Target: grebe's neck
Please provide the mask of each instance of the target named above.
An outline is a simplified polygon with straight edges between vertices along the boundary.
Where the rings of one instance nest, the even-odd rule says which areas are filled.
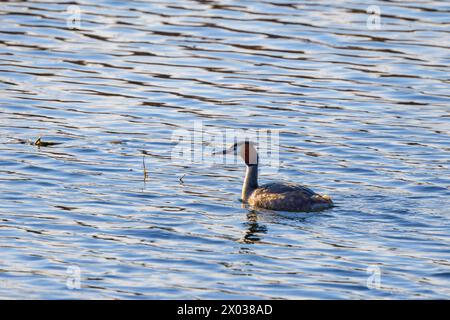
[[[258,164],[254,164],[252,165],[247,165],[246,170],[245,179],[243,184],[242,193],[242,201],[246,203],[248,199],[251,194],[258,186]]]

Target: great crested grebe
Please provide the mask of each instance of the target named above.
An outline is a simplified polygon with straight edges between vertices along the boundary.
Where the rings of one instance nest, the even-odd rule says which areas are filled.
[[[229,148],[219,152],[215,152],[212,154],[226,154],[239,152],[239,154],[244,161],[247,167],[244,181],[242,189],[242,201],[253,207],[281,211],[316,211],[326,209],[332,207],[333,203],[330,197],[326,195],[320,195],[305,186],[289,183],[271,183],[258,186],[258,156],[257,151],[253,143],[249,141],[236,143]]]

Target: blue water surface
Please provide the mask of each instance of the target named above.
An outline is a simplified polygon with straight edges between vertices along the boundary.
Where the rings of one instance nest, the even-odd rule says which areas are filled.
[[[50,1],[1,2],[0,13],[0,298],[81,299],[420,299],[450,298],[450,3],[444,1],[290,1],[286,0],[206,1],[79,1]],[[173,155],[173,133],[180,129],[191,133],[196,123],[209,130],[255,129],[279,131],[279,165],[276,171],[261,167],[260,181],[289,181],[306,184],[318,192],[331,195],[336,207],[319,213],[280,213],[247,209],[239,202],[244,165],[216,165],[186,161]],[[51,145],[32,145],[39,136]],[[379,20],[370,9],[371,4],[380,10]]]

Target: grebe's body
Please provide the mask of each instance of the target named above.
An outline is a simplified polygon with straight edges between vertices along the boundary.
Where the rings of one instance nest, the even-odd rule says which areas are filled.
[[[254,207],[273,210],[290,211],[315,211],[329,208],[333,205],[330,197],[317,194],[310,189],[303,186],[294,184],[271,183],[257,187],[254,191],[253,191],[245,202]]]
[[[271,183],[259,186],[258,183],[258,157],[257,152],[252,143],[247,141],[242,143],[235,144],[229,149],[222,151],[223,154],[239,150],[240,154],[247,166],[246,173],[242,190],[242,201],[253,207],[272,210],[287,211],[315,211],[329,208],[334,205],[330,197],[325,195],[320,195],[305,186],[289,183]]]

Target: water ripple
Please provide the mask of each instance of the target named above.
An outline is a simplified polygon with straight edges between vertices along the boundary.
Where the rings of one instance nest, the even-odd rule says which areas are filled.
[[[381,29],[373,30],[367,28],[368,4],[359,2],[221,1],[81,1],[73,2],[81,11],[80,25],[72,29],[68,2],[51,1],[6,2],[1,5],[0,50],[0,249],[5,258],[0,264],[0,298],[217,298],[221,299],[336,298],[449,298],[449,221],[450,83],[450,5],[438,1],[370,2],[381,9]],[[261,180],[294,180],[333,196],[337,207],[317,215],[247,211],[238,201],[243,172],[240,166],[208,166],[171,161],[173,130],[192,130],[195,121],[201,120],[205,128],[232,129],[276,129],[280,131],[280,171],[272,175],[262,167]],[[67,289],[67,267],[80,267],[81,290]],[[381,270],[380,287],[372,290],[367,285],[368,267]],[[34,143],[39,136],[51,144],[38,146]],[[149,173],[144,179],[143,160]]]

